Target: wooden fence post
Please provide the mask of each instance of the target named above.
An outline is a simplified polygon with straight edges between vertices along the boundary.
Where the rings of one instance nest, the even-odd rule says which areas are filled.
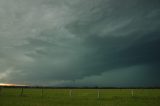
[[[2,93],[2,87],[0,87],[0,96]]]
[[[42,93],[41,91],[42,98],[44,94],[43,95],[44,91],[43,86],[42,88]]]
[[[21,88],[21,92],[20,96],[23,96],[23,91],[24,93],[23,87]]]

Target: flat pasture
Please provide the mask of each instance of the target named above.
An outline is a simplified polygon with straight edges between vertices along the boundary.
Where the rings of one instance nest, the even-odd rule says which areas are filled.
[[[18,88],[2,88],[0,91],[0,106],[160,106],[160,89],[56,89],[28,88]]]

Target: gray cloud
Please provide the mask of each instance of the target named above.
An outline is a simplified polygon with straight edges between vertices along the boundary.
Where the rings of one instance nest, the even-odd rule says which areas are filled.
[[[158,86],[160,79],[156,76],[159,74],[160,52],[159,47],[160,35],[159,37],[160,31],[159,29],[160,25],[160,7],[159,9],[160,2],[157,0],[148,1],[144,0],[122,0],[118,1],[112,0],[37,0],[0,0],[0,69],[0,82],[23,83],[34,84],[59,85],[57,86],[73,85],[73,80],[76,80],[78,86],[86,85],[91,86]],[[138,74],[137,79],[134,77]]]

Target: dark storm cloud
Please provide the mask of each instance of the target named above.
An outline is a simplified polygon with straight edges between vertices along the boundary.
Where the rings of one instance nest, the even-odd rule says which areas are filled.
[[[64,86],[62,85],[73,85],[73,80],[77,80],[77,86],[85,85],[94,86],[98,85],[103,86],[155,86],[159,85],[160,80],[158,77],[159,73],[160,55],[159,57],[160,52],[159,47],[160,43],[160,29],[159,31],[160,23],[160,4],[159,0],[118,0],[120,1],[112,0],[34,0],[36,1],[28,0],[1,0],[0,4],[4,5],[0,9],[1,18],[0,20],[1,24],[0,37],[0,79],[3,82],[13,82],[20,83],[39,84],[46,83],[44,84]],[[136,75],[138,79],[135,79]]]
[[[98,73],[102,72],[116,68],[128,67],[141,64],[153,64],[159,62],[159,39],[159,28],[160,24],[159,17],[160,19],[159,10],[159,2],[157,1],[148,2],[122,0],[124,4],[118,2],[112,1],[107,3],[111,4],[109,8],[105,5],[101,5],[100,9],[103,8],[103,12],[101,9],[101,18],[96,20],[90,20],[87,24],[83,24],[83,20],[85,22],[86,18],[77,20],[73,23],[69,27],[71,31],[77,35],[81,36],[85,35],[84,37],[86,41],[88,48],[95,48],[94,52],[86,57],[82,63],[91,63],[93,66],[85,65],[83,66],[87,69],[98,74]],[[108,12],[109,9],[111,12]]]

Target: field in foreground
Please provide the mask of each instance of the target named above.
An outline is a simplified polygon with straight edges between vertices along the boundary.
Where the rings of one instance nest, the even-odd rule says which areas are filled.
[[[160,89],[132,89],[134,90],[128,89],[99,89],[101,90],[93,89],[71,89],[73,90],[67,89],[35,89],[27,88],[23,89],[23,93],[21,88],[3,88],[0,92],[0,106],[160,106]]]

